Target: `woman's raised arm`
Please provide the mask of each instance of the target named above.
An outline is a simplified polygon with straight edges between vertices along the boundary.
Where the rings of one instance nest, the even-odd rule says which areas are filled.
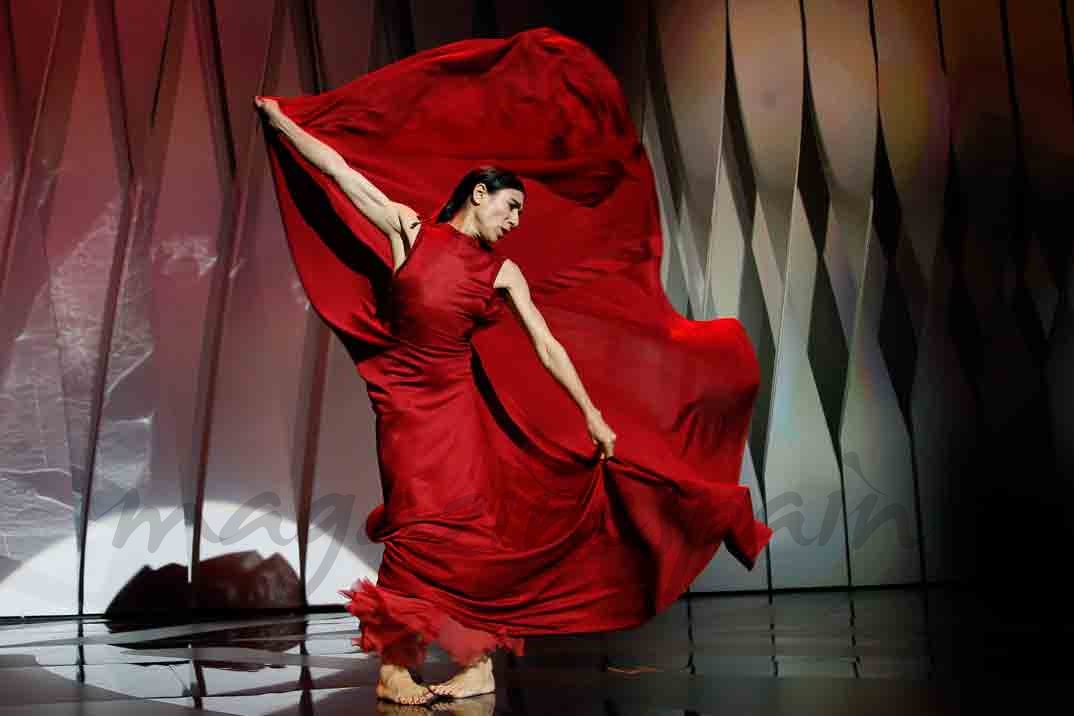
[[[304,158],[334,180],[359,211],[389,238],[392,248],[394,267],[398,268],[405,258],[410,236],[417,219],[416,213],[409,207],[392,201],[364,176],[349,165],[336,150],[305,131],[283,113],[275,99],[256,97],[254,101],[256,107],[264,113],[270,125],[285,136]]]

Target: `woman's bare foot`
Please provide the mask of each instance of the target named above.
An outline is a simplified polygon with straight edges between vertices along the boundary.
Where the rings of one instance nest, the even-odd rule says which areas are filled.
[[[465,698],[493,692],[495,688],[491,658],[486,655],[474,662],[447,681],[436,684],[432,684],[428,687],[431,692],[439,696],[444,696],[452,698]]]
[[[382,664],[379,678],[376,688],[376,695],[379,699],[383,699],[404,705],[415,705],[428,703],[436,697],[427,687],[415,683],[409,671],[404,667],[391,664]]]

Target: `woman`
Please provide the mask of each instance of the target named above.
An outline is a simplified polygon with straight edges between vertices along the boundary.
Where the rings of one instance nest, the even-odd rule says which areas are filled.
[[[616,436],[588,396],[563,346],[555,340],[531,298],[524,276],[514,261],[495,257],[486,250],[519,225],[525,199],[522,181],[509,172],[492,167],[475,168],[462,179],[432,226],[426,225],[412,208],[390,200],[362,174],[348,165],[332,148],[308,134],[281,112],[276,101],[259,97],[254,100],[272,128],[281,133],[308,161],[334,180],[359,211],[387,237],[391,247],[397,300],[413,299],[410,305],[397,305],[396,334],[406,342],[404,349],[392,353],[393,361],[379,370],[381,380],[369,385],[378,422],[379,456],[389,493],[397,489],[396,480],[409,480],[410,454],[433,450],[447,436],[429,433],[421,410],[414,409],[415,403],[432,396],[439,402],[436,408],[453,414],[452,433],[458,435],[460,421],[473,414],[473,378],[469,371],[470,349],[468,342],[478,316],[469,310],[474,297],[454,273],[450,280],[430,274],[455,268],[461,259],[480,281],[492,276],[491,288],[505,290],[543,365],[564,386],[584,414],[591,441],[599,447],[601,460],[613,456]],[[491,692],[495,687],[488,655],[479,656],[449,681],[427,687],[416,684],[406,666],[405,656],[393,664],[398,645],[386,651],[376,691],[378,697],[406,704],[425,703],[436,696],[465,697]],[[441,255],[429,257],[420,267],[407,266],[421,239],[423,252],[432,252],[434,240]],[[394,451],[392,438],[399,434],[419,436],[423,444],[410,443]],[[366,644],[374,647],[385,639],[371,634],[364,619],[362,626]],[[432,508],[448,504],[449,494],[431,502]],[[371,610],[358,607],[356,616],[369,618]],[[456,397],[445,402],[441,396],[454,390]],[[455,463],[447,469],[462,470],[466,466]],[[378,581],[382,590],[386,581],[383,574]],[[485,301],[478,295],[479,309]],[[456,310],[443,311],[446,304]],[[431,501],[428,492],[421,499]]]
[[[488,653],[500,646],[521,653],[525,636],[606,631],[640,625],[673,604],[723,546],[750,569],[772,534],[754,515],[749,489],[737,483],[761,373],[743,325],[731,317],[698,322],[681,317],[667,301],[660,282],[662,240],[653,177],[617,81],[584,45],[542,28],[503,40],[466,41],[419,53],[321,95],[257,100],[276,132],[266,134],[279,208],[293,259],[311,304],[345,344],[368,388],[376,416],[377,447],[384,502],[369,515],[365,533],[385,547],[376,585],[363,580],[344,593],[361,624],[360,646],[384,659],[378,693],[387,699],[418,704],[440,694],[461,697],[494,688]],[[434,640],[464,669],[452,680],[424,688],[408,674]],[[443,188],[466,176],[433,222],[422,219],[441,205]],[[478,169],[492,163],[513,170]]]

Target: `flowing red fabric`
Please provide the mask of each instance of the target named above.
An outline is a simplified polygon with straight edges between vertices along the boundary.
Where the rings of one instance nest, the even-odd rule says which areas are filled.
[[[351,351],[374,405],[384,502],[367,518],[367,534],[386,548],[376,585],[366,581],[342,591],[361,626],[360,646],[396,663],[415,664],[434,640],[462,663],[499,646],[521,653],[524,636],[599,631],[639,625],[680,597],[722,544],[750,569],[772,532],[754,517],[749,491],[737,482],[760,374],[753,349],[738,320],[687,321],[669,305],[658,278],[662,243],[652,172],[614,76],[588,48],[549,29],[538,29],[503,40],[469,40],[422,52],[324,94],[280,99],[281,109],[304,129],[334,148],[392,199],[412,206],[425,219],[405,263],[393,277],[388,240],[354,208],[331,179],[311,166],[281,136],[270,135],[269,146],[277,194],[293,259],[312,304]],[[528,335],[493,280],[506,257],[519,265],[552,332],[566,349],[592,399],[618,436],[614,458],[600,463],[579,408],[539,361]],[[465,171],[487,162],[513,170],[526,181],[526,201],[520,227],[491,247],[431,220]]]

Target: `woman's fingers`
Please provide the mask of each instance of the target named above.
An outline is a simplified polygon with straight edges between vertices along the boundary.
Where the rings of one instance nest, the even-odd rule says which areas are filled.
[[[256,108],[265,111],[271,110],[271,105],[276,104],[276,100],[259,95],[254,95],[253,102]]]
[[[605,460],[612,457],[614,453],[614,448],[617,435],[609,430],[609,435],[600,440],[601,450],[601,459]]]
[[[598,455],[601,461],[605,460],[613,456],[614,452],[614,447],[617,436],[605,423],[597,427],[591,427],[590,438],[594,444],[599,447]]]

